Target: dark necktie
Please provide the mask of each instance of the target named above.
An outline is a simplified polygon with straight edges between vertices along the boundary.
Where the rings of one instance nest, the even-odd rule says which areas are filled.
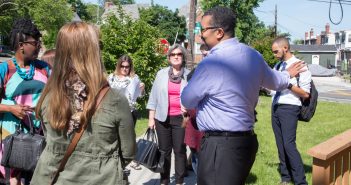
[[[276,105],[274,104],[278,103],[279,98],[281,94],[281,91],[277,91],[273,99],[273,103],[271,104]],[[286,67],[287,63],[285,62],[283,62],[281,63],[282,67],[280,71],[284,71]]]

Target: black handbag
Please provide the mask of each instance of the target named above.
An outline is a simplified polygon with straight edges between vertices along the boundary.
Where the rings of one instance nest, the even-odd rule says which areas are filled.
[[[46,144],[45,137],[41,135],[34,133],[33,123],[28,113],[26,116],[30,122],[29,126],[30,128],[30,132],[25,134],[23,130],[20,125],[14,134],[9,135],[2,141],[4,146],[3,150],[3,154],[1,162],[1,165],[8,168],[14,168],[26,171],[34,171],[35,168],[41,154],[44,149]]]
[[[137,144],[137,152],[135,160],[137,163],[141,164],[147,168],[154,172],[163,172],[164,168],[164,161],[165,157],[164,152],[159,150],[157,137],[154,129],[152,129],[148,128],[148,129],[144,135],[143,139],[139,139],[138,143]]]

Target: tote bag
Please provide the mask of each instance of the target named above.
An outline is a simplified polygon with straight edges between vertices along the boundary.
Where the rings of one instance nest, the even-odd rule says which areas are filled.
[[[144,135],[144,137],[138,141],[137,146],[136,162],[143,165],[144,166],[154,172],[163,172],[164,159],[165,157],[164,152],[159,150],[158,144],[158,140],[154,129],[152,129],[148,128],[148,129]]]

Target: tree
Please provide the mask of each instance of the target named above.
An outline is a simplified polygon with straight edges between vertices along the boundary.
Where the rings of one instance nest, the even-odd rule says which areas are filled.
[[[112,16],[107,19],[106,23],[101,26],[102,39],[103,45],[103,58],[106,69],[109,73],[113,71],[118,58],[124,54],[130,55],[134,62],[135,71],[143,82],[145,83],[145,91],[150,92],[156,73],[160,68],[167,65],[164,55],[156,53],[159,41],[159,31],[142,20],[138,20],[134,21],[123,13],[122,9],[119,5],[120,16]],[[139,103],[144,108],[149,95],[145,95]]]
[[[257,16],[253,13],[254,8],[259,7],[259,3],[264,0],[235,0],[237,1],[229,0],[202,0],[201,3],[202,9],[205,11],[213,7],[218,6],[223,6],[231,8],[236,14],[237,18],[237,25],[235,30],[236,36],[240,41],[249,44],[257,38],[264,33],[265,28],[263,23],[258,20]]]
[[[65,23],[70,22],[73,16],[73,13],[71,9],[68,5],[66,0],[35,0],[29,10],[29,14],[32,18],[41,31],[45,31],[46,34],[43,35],[43,39],[44,43],[47,48],[53,48],[55,44],[56,37],[59,30]]]
[[[100,20],[100,18],[103,13],[103,8],[101,6],[94,4],[89,4],[91,3],[87,4],[86,5],[87,9],[86,7],[87,12],[89,15],[91,19],[87,22],[96,23],[97,23],[99,17]],[[99,10],[96,9],[99,8]],[[99,15],[96,14],[99,13]]]
[[[87,21],[91,21],[92,17],[91,16],[88,12],[87,9],[87,5],[81,2],[83,1],[79,0],[68,0],[68,3],[71,4],[73,11],[75,11],[82,20]]]
[[[16,19],[24,17],[32,19],[39,28],[44,34],[43,38],[45,46],[49,48],[53,48],[56,37],[58,31],[61,26],[72,19],[73,13],[68,5],[66,0],[0,0],[1,1],[9,1],[15,5],[5,11],[5,12],[1,11],[0,16],[0,34],[8,38],[13,23]]]
[[[144,20],[144,21],[153,26],[158,28],[161,32],[161,37],[163,37],[167,39],[169,43],[173,43],[175,41],[177,33],[178,31],[178,34],[176,42],[181,42],[185,40],[186,28],[185,16],[179,16],[178,14],[179,12],[177,8],[175,12],[173,12],[165,7],[158,5],[154,5],[149,8],[144,8],[139,10],[140,15],[140,19]]]
[[[118,4],[122,5],[129,4],[135,4],[135,1],[133,0],[108,0],[105,2],[113,2],[113,4],[118,5]]]

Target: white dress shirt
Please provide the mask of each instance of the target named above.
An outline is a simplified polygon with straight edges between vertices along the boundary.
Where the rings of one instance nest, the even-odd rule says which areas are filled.
[[[290,79],[289,81],[292,85],[296,86],[300,85],[298,86],[305,91],[305,92],[310,93],[310,92],[311,72],[308,70],[307,66],[303,69],[306,69],[306,71],[300,73],[299,82],[299,84],[297,84],[297,78],[295,77]],[[291,90],[287,89],[283,90],[282,90],[278,100],[277,103],[280,104],[285,104],[301,106],[302,105],[301,102],[300,97],[294,94]],[[282,61],[287,63],[286,68],[286,69],[290,67],[292,64],[302,60],[295,58],[297,57],[293,56],[291,58],[286,61]],[[272,93],[273,99],[276,92],[274,90]],[[283,70],[282,69],[282,65],[280,65],[279,71]]]

